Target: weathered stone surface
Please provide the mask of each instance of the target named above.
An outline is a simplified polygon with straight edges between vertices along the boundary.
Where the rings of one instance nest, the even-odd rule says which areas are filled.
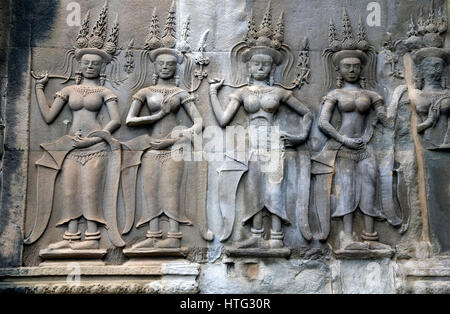
[[[336,260],[331,265],[333,293],[356,294],[390,294],[395,293],[395,283],[394,279],[396,274],[396,263],[387,258],[383,259],[363,260]]]
[[[270,9],[267,1],[213,0],[148,1],[140,0],[98,2],[93,0],[78,2],[69,0],[35,1],[17,0],[0,3],[0,290],[39,293],[448,293],[450,272],[449,129],[450,0],[364,1],[346,3],[330,0],[272,0]],[[260,143],[282,146],[270,160],[279,162],[275,170],[264,172],[266,154]],[[181,151],[195,150],[195,160],[178,162],[172,157]],[[71,285],[66,281],[74,279],[73,263],[80,266],[81,285]],[[173,129],[184,126],[184,140],[171,138]],[[242,147],[247,154],[242,160],[233,154]],[[242,141],[225,148],[231,138]],[[255,126],[266,128],[252,133]]]
[[[327,264],[321,261],[316,261],[276,259],[244,259],[230,259],[220,263],[208,264],[203,266],[201,272],[199,280],[201,293],[238,293],[252,294],[259,293],[331,293],[330,286],[331,272]]]

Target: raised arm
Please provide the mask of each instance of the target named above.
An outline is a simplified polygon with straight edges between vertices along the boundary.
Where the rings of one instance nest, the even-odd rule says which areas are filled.
[[[223,80],[219,81],[210,85],[210,99],[214,113],[218,122],[221,127],[227,126],[236,114],[239,108],[241,103],[237,97],[231,97],[227,107],[223,110],[217,95],[218,90],[220,89],[223,84]]]
[[[46,123],[49,124],[53,122],[61,111],[64,106],[68,100],[68,95],[65,94],[63,90],[56,93],[54,102],[50,107],[48,104],[47,99],[44,92],[44,88],[48,81],[47,74],[45,77],[37,81],[36,86],[35,85],[36,91],[37,101],[42,115]]]

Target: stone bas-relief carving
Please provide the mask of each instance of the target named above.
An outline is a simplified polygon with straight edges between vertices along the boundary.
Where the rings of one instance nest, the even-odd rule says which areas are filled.
[[[225,84],[223,80],[211,81],[210,94],[212,108],[220,126],[227,126],[242,105],[247,114],[249,121],[248,135],[249,139],[249,148],[247,159],[243,161],[236,161],[237,166],[241,162],[241,167],[226,170],[230,171],[237,170],[239,176],[243,171],[247,173],[242,182],[245,186],[245,210],[243,222],[251,225],[249,238],[233,245],[228,250],[228,254],[240,256],[251,255],[262,256],[269,255],[284,255],[289,254],[289,250],[283,249],[284,245],[283,240],[284,236],[282,224],[290,222],[286,212],[285,203],[285,187],[282,183],[285,175],[284,154],[285,147],[294,147],[304,143],[307,139],[312,124],[312,115],[309,109],[293,95],[292,91],[274,84],[274,71],[291,57],[290,48],[283,43],[284,37],[283,12],[279,18],[276,29],[272,28],[272,15],[270,1],[258,31],[251,17],[248,33],[244,41],[239,43],[233,47],[231,54],[237,57],[239,61],[246,64],[248,75],[248,82],[240,86],[230,97],[229,103],[223,108],[217,96],[217,91]],[[275,131],[274,117],[278,109],[283,103],[303,117],[303,129],[296,134]],[[268,210],[271,221],[270,240],[264,238],[263,209]],[[229,177],[230,181],[221,183],[233,186],[236,190],[227,190],[220,197],[230,197],[229,192],[233,195],[237,193],[237,186],[233,185],[232,180],[237,178]],[[225,225],[235,223],[225,216],[224,221]],[[309,200],[307,193],[302,193],[297,197],[303,197]],[[233,211],[234,204],[226,204],[222,202],[221,206],[230,206]],[[230,212],[222,211],[226,216]]]
[[[449,75],[448,68],[450,61],[450,50],[444,47],[444,39],[448,26],[448,19],[444,12],[442,7],[436,7],[433,0],[427,14],[421,9],[419,16],[411,19],[406,39],[402,40],[401,44],[405,53],[404,58],[407,86],[401,86],[397,89],[406,89],[401,100],[410,103],[413,117],[410,130],[417,155],[418,173],[419,177],[418,184],[422,198],[422,223],[431,232],[423,234],[421,241],[434,242],[436,251],[447,252],[450,248],[449,234],[447,226],[450,222],[449,207],[450,202],[448,191],[450,185],[448,169],[449,155],[449,126],[450,90],[448,86]]]
[[[449,0],[403,2],[380,0],[382,26],[368,27],[366,1],[354,1],[339,26],[328,22],[342,18],[341,4],[335,1],[283,0],[271,1],[276,15],[272,20],[271,5],[257,1],[230,0],[225,2],[180,0],[170,7],[170,2],[134,0],[133,8],[111,0],[102,10],[94,0],[83,1],[81,28],[67,25],[65,2],[49,2],[45,12],[35,1],[11,1],[11,31],[7,74],[0,77],[8,87],[3,96],[2,115],[5,131],[0,218],[0,288],[33,293],[162,293],[185,292],[256,293],[449,292],[448,270],[450,241],[448,203],[448,66],[450,59],[447,27]],[[235,134],[235,141],[245,138],[246,149],[226,152],[225,160],[206,160],[204,155],[224,155],[216,148],[226,143],[229,128],[236,126],[247,132]],[[66,282],[72,261],[81,266],[81,285],[75,288]],[[77,41],[65,58],[58,58],[72,45],[71,36]],[[157,18],[169,13],[165,24]],[[224,141],[208,133],[212,128]],[[199,159],[183,160],[199,152]],[[120,35],[115,13],[120,13]],[[38,75],[36,68],[50,71]],[[63,72],[56,70],[64,60]]]
[[[46,228],[52,211],[58,211],[60,219],[57,226],[68,225],[61,241],[50,244],[48,248],[40,252],[40,256],[44,258],[84,257],[89,258],[99,258],[106,254],[106,250],[99,248],[100,231],[98,225],[106,225],[111,242],[119,247],[126,245],[118,233],[116,215],[121,153],[119,142],[110,135],[120,127],[120,117],[116,95],[110,89],[103,87],[106,76],[104,72],[106,66],[114,57],[117,51],[119,26],[117,18],[107,39],[106,31],[108,8],[105,4],[94,27],[89,33],[89,12],[85,19],[76,41],[76,49],[69,52],[69,56],[73,55],[79,63],[79,70],[76,74],[76,84],[68,86],[57,92],[53,103],[49,106],[44,90],[49,78],[48,73],[36,81],[36,93],[39,107],[45,122],[49,124],[53,122],[65,105],[69,106],[73,117],[69,133],[53,143],[43,143],[44,154],[37,162],[37,212],[34,226],[30,234],[25,240],[25,244],[32,244],[39,239]],[[58,188],[54,186],[57,174],[61,176],[61,187],[65,202],[61,208],[53,208],[53,198]],[[103,127],[97,117],[102,106],[106,106],[110,117],[110,122]],[[87,229],[83,238],[78,228],[79,218],[87,219]]]
[[[376,55],[366,38],[366,34],[360,17],[357,37],[353,33],[351,22],[346,10],[344,8],[342,23],[342,40],[338,39],[334,22],[330,20],[329,33],[330,46],[323,54],[330,87],[335,77],[337,88],[328,93],[324,98],[318,124],[319,128],[329,139],[320,153],[313,157],[316,165],[312,172],[316,174],[315,189],[315,201],[322,228],[321,240],[327,239],[330,228],[330,206],[334,207],[331,217],[343,219],[343,229],[340,234],[340,248],[334,253],[344,256],[356,256],[373,255],[375,250],[384,255],[392,253],[390,246],[380,243],[378,234],[374,229],[374,219],[387,217],[376,208],[376,182],[378,173],[376,160],[370,145],[376,123],[381,122],[385,128],[392,128],[392,122],[388,121],[382,96],[366,88],[367,83],[374,83]],[[364,228],[361,235],[363,241],[359,241],[353,231],[353,222],[357,208],[364,214]],[[336,127],[331,122],[336,109],[340,116],[340,126]],[[362,75],[364,68],[367,78]],[[334,205],[329,201],[333,196]]]
[[[126,167],[123,173],[122,185],[125,189],[125,199],[128,204],[127,222],[124,233],[128,232],[133,221],[134,202],[137,170],[141,162],[140,169],[142,178],[143,202],[142,215],[135,226],[149,225],[145,238],[123,251],[128,256],[156,255],[161,256],[184,256],[188,248],[181,246],[183,234],[180,229],[180,224],[192,225],[191,221],[186,215],[186,189],[187,182],[186,174],[188,170],[183,157],[186,147],[191,145],[190,141],[202,131],[203,122],[195,103],[194,90],[188,91],[180,87],[180,77],[176,72],[183,61],[189,63],[185,69],[185,78],[191,79],[188,74],[192,69],[190,57],[175,49],[177,43],[175,29],[175,8],[172,2],[164,29],[163,37],[160,36],[159,21],[155,9],[152,16],[150,29],[140,61],[146,62],[151,61],[154,71],[152,78],[153,85],[139,90],[132,98],[132,103],[126,121],[127,127],[146,127],[150,133],[123,143],[128,149],[125,163],[131,162],[130,167]],[[180,110],[184,110],[194,125],[177,132],[176,128],[180,126],[177,114]],[[189,20],[184,26],[183,40],[180,46],[185,53],[191,49],[188,43],[189,31]],[[141,64],[140,76],[136,84],[139,88],[147,73],[147,64]],[[160,220],[167,217],[169,226],[164,238]],[[150,115],[145,116],[139,115],[144,105],[148,107]],[[189,175],[196,176],[200,181],[203,173],[199,172],[200,168],[196,168],[197,172]],[[206,72],[201,64],[200,71],[206,76]],[[195,196],[201,201],[201,193]],[[196,75],[200,82],[204,78]],[[197,210],[205,210],[200,206]],[[198,165],[205,165],[202,161]]]

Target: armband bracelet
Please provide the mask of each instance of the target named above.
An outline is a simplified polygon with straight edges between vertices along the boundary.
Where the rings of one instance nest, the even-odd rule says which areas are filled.
[[[115,96],[111,96],[111,97],[105,99],[104,102],[107,103],[111,101],[116,101],[119,99]]]
[[[58,92],[56,93],[55,94],[54,98],[60,98],[64,100],[65,101],[69,100],[68,99],[68,97]]]

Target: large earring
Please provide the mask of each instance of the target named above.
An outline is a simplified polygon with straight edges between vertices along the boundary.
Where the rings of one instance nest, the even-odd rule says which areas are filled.
[[[152,83],[153,85],[157,85],[159,77],[157,73],[154,73],[152,76]]]
[[[414,80],[414,84],[416,89],[421,90],[423,89],[423,85],[424,85],[423,79],[419,76],[420,77],[415,77]]]
[[[104,86],[106,79],[106,74],[102,73],[100,75],[100,86]]]
[[[273,74],[270,74],[269,81],[269,86],[273,86],[274,84],[274,79]]]
[[[361,77],[360,80],[360,86],[362,89],[366,89],[367,87],[367,79],[365,77]]]
[[[338,89],[342,88],[344,84],[343,83],[343,79],[342,75],[338,72],[337,71],[336,80],[336,86]]]
[[[276,67],[273,66],[271,72],[270,71],[269,82],[269,86],[273,86],[274,84],[274,76],[276,68]]]
[[[247,83],[248,85],[252,85],[252,75],[249,73],[247,77]]]
[[[82,77],[82,73],[81,71],[77,71],[75,74],[75,81],[76,85],[80,85],[81,83]]]
[[[441,88],[443,89],[447,89],[448,83],[447,77],[445,76],[443,76],[441,80]]]
[[[179,75],[175,75],[174,77],[175,81],[175,84],[178,88],[180,85],[180,76]]]

